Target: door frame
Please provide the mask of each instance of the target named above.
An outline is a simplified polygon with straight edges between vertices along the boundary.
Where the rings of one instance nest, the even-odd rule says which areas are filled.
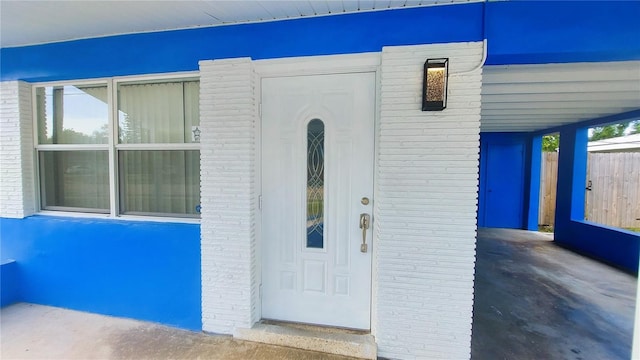
[[[375,73],[374,147],[373,182],[373,200],[371,228],[372,236],[371,245],[371,276],[370,313],[370,333],[375,336],[377,331],[377,305],[376,301],[377,287],[377,269],[376,265],[377,256],[375,243],[377,242],[376,231],[376,200],[378,193],[378,157],[380,113],[381,53],[370,53],[284,58],[253,61],[254,77],[254,93],[257,119],[255,129],[256,149],[255,153],[256,189],[258,202],[255,207],[256,231],[256,250],[258,254],[256,268],[258,273],[260,298],[258,305],[258,316],[262,319],[262,222],[261,210],[262,186],[262,116],[261,111],[262,91],[261,82],[265,78],[292,77],[314,75],[349,74],[354,73]]]

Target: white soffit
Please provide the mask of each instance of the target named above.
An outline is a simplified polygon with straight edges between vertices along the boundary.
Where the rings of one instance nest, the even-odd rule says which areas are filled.
[[[489,132],[503,131],[507,132],[540,130],[640,109],[640,61],[616,62],[494,66],[485,66],[483,72],[481,131]]]
[[[121,34],[213,26],[218,25],[286,19],[397,8],[473,2],[480,0],[284,0],[256,1],[252,0],[154,1],[113,1],[95,0],[73,1],[28,1],[0,0],[0,47],[10,47]]]

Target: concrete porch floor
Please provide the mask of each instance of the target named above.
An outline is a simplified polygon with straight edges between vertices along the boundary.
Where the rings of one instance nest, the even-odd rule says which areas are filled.
[[[636,284],[635,277],[556,246],[549,235],[516,230],[496,229],[479,229],[478,235],[475,298],[472,343],[472,359],[629,359],[631,354]],[[304,359],[346,360],[352,358],[236,340],[228,336],[216,336],[176,329],[156,324],[30,304],[22,303],[3,308],[0,314],[0,358],[6,359]]]
[[[271,359],[332,360],[353,360],[354,358],[237,340],[229,336],[212,335],[173,328],[151,323],[81,312],[46,306],[23,303],[19,303],[3,308],[1,312],[0,339],[0,359],[180,359],[245,360]]]

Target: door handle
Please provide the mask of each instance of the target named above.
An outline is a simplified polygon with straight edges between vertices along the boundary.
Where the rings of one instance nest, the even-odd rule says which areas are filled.
[[[362,229],[362,242],[360,250],[362,253],[366,253],[368,250],[368,246],[366,243],[366,236],[367,230],[370,226],[370,215],[366,213],[362,213],[360,216],[360,229]]]

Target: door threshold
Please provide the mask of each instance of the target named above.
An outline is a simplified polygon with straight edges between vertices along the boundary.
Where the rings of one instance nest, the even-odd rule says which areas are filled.
[[[366,335],[370,334],[370,330],[355,329],[351,328],[340,327],[336,327],[328,325],[324,325],[305,323],[293,322],[277,320],[266,319],[262,319],[260,323],[269,325],[273,325],[289,327],[307,330],[317,331],[331,333],[340,333],[362,335]]]
[[[237,339],[320,352],[366,359],[377,359],[377,347],[374,337],[367,331],[347,329],[296,323],[267,320],[262,320],[249,329],[237,328],[232,335]]]

